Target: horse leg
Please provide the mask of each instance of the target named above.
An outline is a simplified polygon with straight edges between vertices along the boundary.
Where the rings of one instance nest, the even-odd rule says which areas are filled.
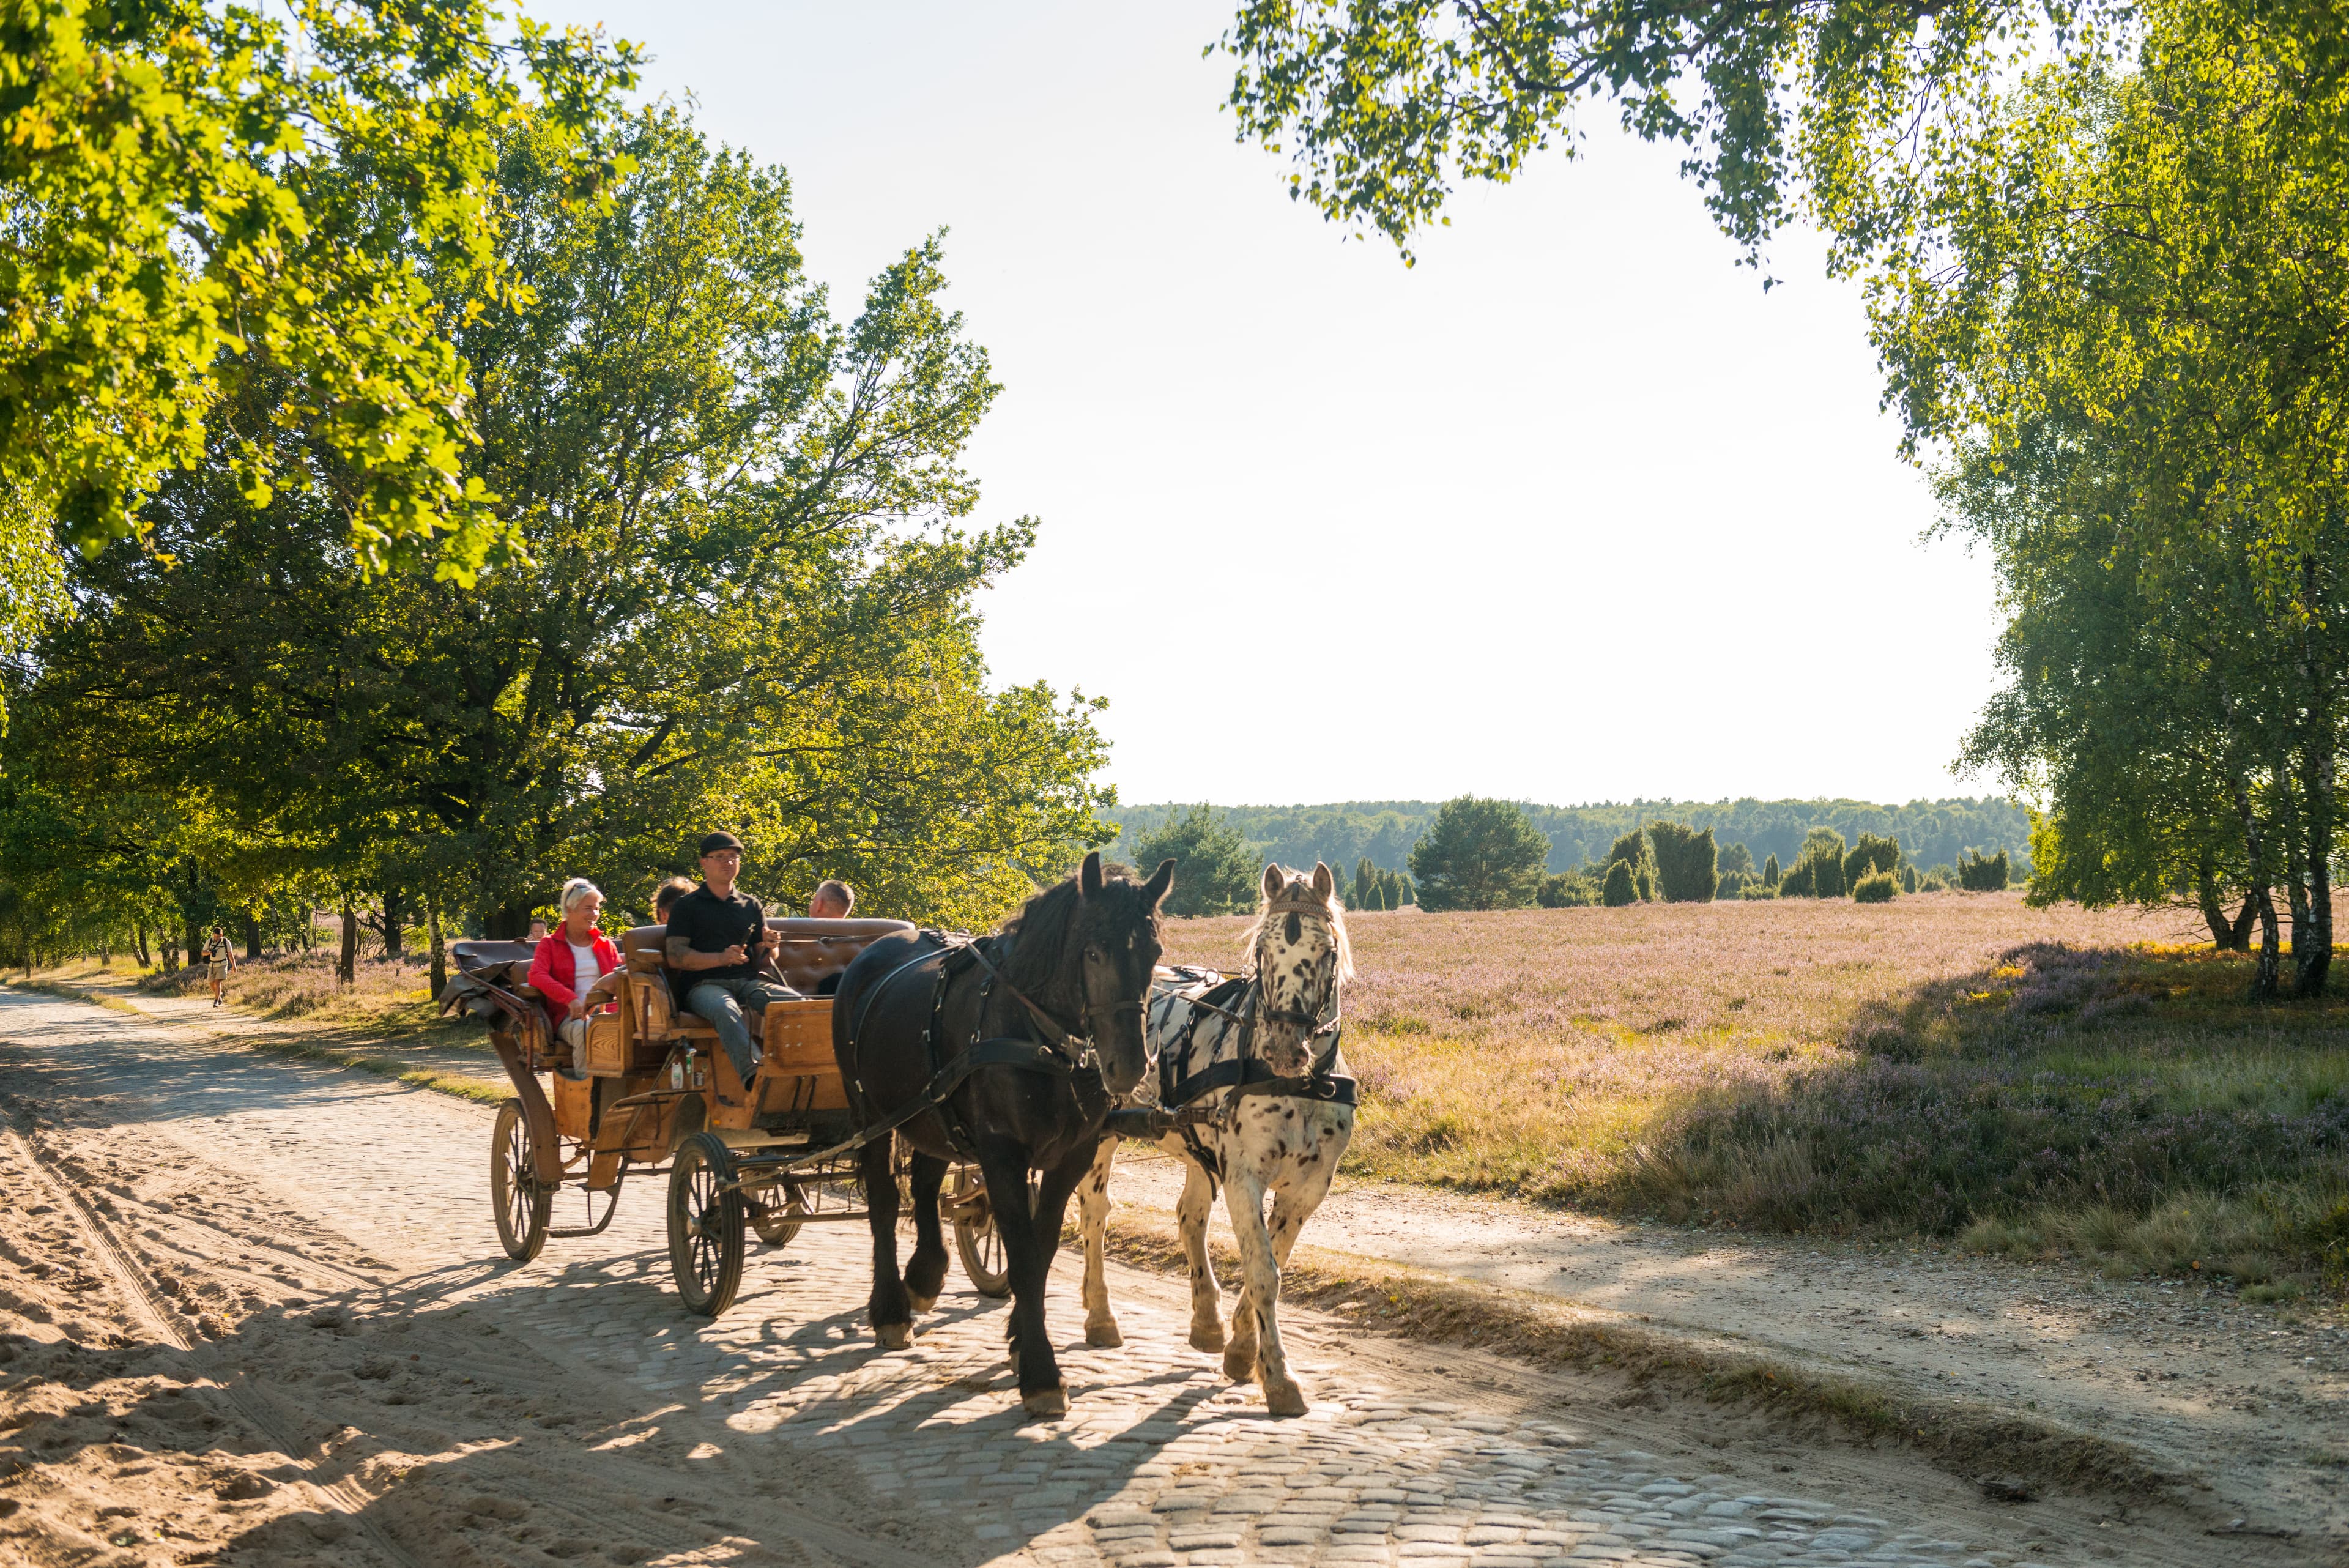
[[[1245,1349],[1258,1376],[1270,1414],[1299,1417],[1307,1408],[1301,1391],[1288,1374],[1278,1334],[1276,1307],[1279,1291],[1279,1270],[1263,1215],[1264,1186],[1254,1169],[1233,1172],[1227,1187],[1226,1203],[1240,1258],[1245,1286],[1234,1343],[1226,1354],[1226,1371],[1231,1376],[1234,1358]]]
[[[1105,1232],[1110,1206],[1106,1192],[1120,1139],[1103,1137],[1088,1173],[1078,1188],[1083,1250],[1082,1299],[1086,1309],[1086,1339],[1089,1346],[1115,1347],[1123,1341],[1110,1304],[1105,1283]]]
[[[1249,1293],[1258,1328],[1257,1366],[1270,1412],[1277,1415],[1303,1415],[1308,1404],[1288,1368],[1276,1315],[1280,1278],[1303,1225],[1326,1195],[1334,1161],[1309,1166],[1303,1180],[1274,1189],[1269,1238],[1273,1281],[1268,1293]]]
[[[1196,1349],[1211,1352],[1222,1351],[1226,1341],[1220,1316],[1220,1293],[1208,1252],[1207,1239],[1216,1185],[1206,1170],[1186,1153],[1184,1158],[1185,1185],[1178,1201],[1178,1224],[1188,1263],[1192,1306],[1189,1343]]]
[[[1003,1242],[1013,1305],[1008,1316],[1007,1337],[1025,1410],[1031,1417],[1051,1418],[1067,1413],[1067,1391],[1046,1329],[1044,1293],[1061,1217],[1073,1179],[1059,1185],[1056,1199],[1048,1205],[1044,1200],[1053,1184],[1048,1180],[1032,1213],[1025,1201],[1029,1168],[1025,1148],[1006,1139],[980,1139],[978,1158],[991,1199],[994,1221]]]
[[[893,1138],[882,1137],[864,1147],[860,1155],[860,1179],[867,1203],[874,1253],[874,1280],[868,1310],[870,1321],[882,1347],[892,1350],[907,1348],[911,1343],[913,1310],[897,1263],[896,1230],[899,1205],[892,1156]]]
[[[1250,1382],[1256,1377],[1257,1355],[1257,1321],[1251,1289],[1257,1276],[1249,1270],[1249,1234],[1263,1234],[1262,1210],[1264,1193],[1261,1179],[1251,1173],[1236,1173],[1233,1163],[1227,1161],[1224,1199],[1241,1266],[1241,1277],[1234,1297],[1223,1364],[1226,1376],[1235,1382]]]
[[[948,1161],[916,1150],[911,1160],[910,1175],[916,1237],[916,1248],[905,1267],[905,1277],[912,1312],[917,1314],[933,1309],[941,1292],[947,1267],[947,1256],[942,1231],[937,1195],[948,1168]]]

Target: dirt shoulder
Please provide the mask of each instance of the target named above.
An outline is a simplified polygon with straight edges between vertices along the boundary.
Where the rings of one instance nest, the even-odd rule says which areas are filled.
[[[2018,1264],[1923,1246],[1746,1240],[1657,1226],[1625,1225],[1495,1199],[1379,1182],[1340,1182],[1304,1232],[1306,1243],[1572,1301],[1663,1330],[1723,1336],[1763,1353],[1914,1391],[1920,1400],[1958,1397],[2035,1414],[2056,1424],[2138,1447],[2164,1467],[2200,1482],[2251,1527],[2296,1529],[2319,1537],[2349,1541],[2349,1331],[2339,1316],[2244,1305],[2222,1292],[2146,1282],[2111,1282],[2064,1263]],[[1156,1220],[1171,1216],[1182,1175],[1173,1159],[1131,1147],[1119,1161],[1112,1202]]]

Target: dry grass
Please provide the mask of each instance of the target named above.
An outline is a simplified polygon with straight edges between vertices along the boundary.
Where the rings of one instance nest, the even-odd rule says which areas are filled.
[[[2178,916],[2024,908],[2017,896],[1940,894],[1875,906],[1802,900],[1441,915],[1405,911],[1350,917],[1360,978],[1349,993],[1348,1055],[1365,1090],[1351,1171],[1727,1228],[1949,1235],[2010,1251],[2088,1252],[2126,1269],[2197,1271],[2282,1293],[2349,1259],[2349,1002],[2249,1005],[2246,961],[2178,943],[2193,931]],[[1229,964],[1241,920],[1173,921],[1170,947],[1179,960]]]

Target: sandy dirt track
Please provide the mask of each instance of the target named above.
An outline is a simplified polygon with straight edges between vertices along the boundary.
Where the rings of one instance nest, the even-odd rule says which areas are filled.
[[[861,1228],[810,1228],[787,1249],[754,1255],[741,1302],[714,1325],[684,1315],[667,1284],[657,1182],[631,1189],[614,1229],[515,1268],[497,1253],[486,1210],[487,1110],[354,1072],[259,1055],[84,1004],[0,992],[0,1562],[289,1564],[1113,1562],[1145,1568],[1197,1563],[2287,1563],[2322,1560],[2319,1542],[2204,1533],[2223,1521],[2203,1508],[2122,1513],[2089,1499],[1997,1505],[1899,1450],[1866,1451],[1731,1409],[1622,1407],[1609,1378],[1540,1376],[1486,1356],[1366,1338],[1306,1311],[1291,1318],[1312,1415],[1278,1423],[1182,1340],[1186,1311],[1169,1281],[1114,1269],[1125,1346],[1085,1349],[1071,1259],[1055,1271],[1053,1316],[1075,1405],[1063,1423],[1026,1423],[1000,1355],[1001,1314],[954,1277],[912,1353],[882,1355],[861,1322],[866,1265]]]
[[[2165,1469],[2206,1483],[2215,1501],[2253,1528],[2295,1528],[2313,1538],[2349,1542],[2349,1328],[2240,1303],[2225,1292],[2169,1282],[2106,1281],[2073,1264],[2017,1264],[1908,1245],[1739,1239],[1672,1228],[1626,1225],[1496,1199],[1383,1183],[1340,1184],[1306,1232],[1306,1241],[1637,1315],[1661,1326],[1728,1335],[1757,1349],[1925,1395],[1951,1394],[2033,1412],[2075,1429],[2131,1443]],[[1175,1161],[1132,1147],[1120,1158],[1112,1199],[1148,1212],[1171,1211],[1182,1179]]]

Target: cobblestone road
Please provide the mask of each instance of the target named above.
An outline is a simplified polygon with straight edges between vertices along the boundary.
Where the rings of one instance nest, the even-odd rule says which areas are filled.
[[[1316,1404],[1307,1417],[1278,1422],[1185,1341],[1187,1305],[1171,1281],[1112,1266],[1124,1346],[1086,1349],[1071,1258],[1055,1271],[1051,1314],[1072,1397],[1066,1420],[1034,1424],[1022,1415],[1002,1352],[1003,1307],[972,1294],[957,1270],[911,1352],[879,1353],[862,1320],[868,1270],[863,1225],[808,1226],[788,1248],[755,1250],[739,1303],[715,1324],[687,1317],[668,1284],[658,1180],[631,1187],[614,1228],[595,1240],[552,1242],[537,1263],[513,1269],[497,1255],[485,1194],[488,1112],[359,1074],[235,1052],[88,1007],[0,992],[0,1054],[40,1062],[49,1094],[111,1097],[110,1117],[142,1124],[285,1197],[401,1272],[400,1288],[440,1311],[465,1310],[616,1386],[647,1413],[685,1407],[709,1419],[708,1451],[724,1450],[735,1472],[789,1480],[796,1454],[863,1454],[874,1519],[943,1524],[969,1556],[1144,1568],[1246,1563],[1390,1563],[1511,1568],[1537,1564],[1936,1564],[1947,1568],[2091,1561],[2249,1561],[2159,1550],[2148,1532],[2039,1527],[2027,1513],[1963,1507],[1948,1479],[1803,1450],[1788,1440],[1744,1441],[1733,1467],[1689,1441],[1690,1420],[1657,1417],[1651,1439],[1630,1414],[1572,1402],[1569,1384],[1528,1373],[1465,1396],[1457,1356],[1350,1336],[1344,1323],[1301,1310],[1294,1317],[1299,1377]]]

